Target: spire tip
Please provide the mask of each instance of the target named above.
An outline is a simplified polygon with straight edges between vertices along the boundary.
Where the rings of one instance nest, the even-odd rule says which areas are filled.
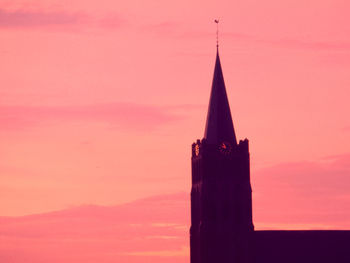
[[[218,51],[219,43],[219,30],[218,26],[219,22],[219,19],[215,19],[214,22],[215,22],[217,26],[216,35],[216,45]]]

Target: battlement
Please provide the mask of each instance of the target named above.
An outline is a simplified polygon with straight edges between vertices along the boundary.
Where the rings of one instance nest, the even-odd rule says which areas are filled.
[[[238,145],[238,149],[243,150],[241,151],[249,152],[249,141],[246,137],[244,140],[240,140]]]

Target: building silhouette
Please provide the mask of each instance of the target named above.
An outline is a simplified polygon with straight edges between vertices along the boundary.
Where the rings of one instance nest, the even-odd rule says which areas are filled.
[[[350,263],[350,231],[255,231],[252,216],[252,193],[250,181],[250,168],[249,143],[247,139],[237,142],[229,106],[218,50],[217,50],[215,66],[207,117],[204,138],[192,144],[192,158],[191,218],[190,239],[190,251],[191,263],[307,263]]]

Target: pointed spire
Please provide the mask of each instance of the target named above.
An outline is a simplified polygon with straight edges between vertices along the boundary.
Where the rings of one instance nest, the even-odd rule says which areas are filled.
[[[229,142],[235,145],[237,144],[231,114],[227,96],[220,60],[218,49],[217,50],[216,60],[213,79],[210,98],[208,111],[204,138],[211,144],[217,144],[223,142]]]

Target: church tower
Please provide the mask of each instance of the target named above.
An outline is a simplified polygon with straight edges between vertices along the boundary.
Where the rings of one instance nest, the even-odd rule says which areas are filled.
[[[251,237],[254,230],[252,219],[252,203],[250,177],[250,163],[248,143],[246,139],[237,143],[225,86],[219,55],[217,50],[214,73],[208,110],[204,138],[192,144],[192,175],[190,243],[191,263],[251,263]]]

